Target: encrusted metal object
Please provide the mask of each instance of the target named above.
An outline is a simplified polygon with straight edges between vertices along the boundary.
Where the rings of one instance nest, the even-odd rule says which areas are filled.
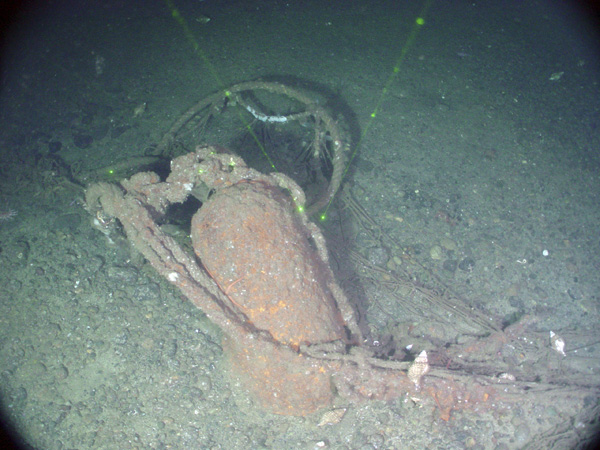
[[[470,408],[493,408],[495,395],[502,396],[502,402],[521,402],[525,391],[522,386],[505,383],[498,389],[467,374],[438,366],[422,393],[423,376],[430,371],[427,352],[421,351],[406,371],[407,363],[379,358],[365,342],[354,311],[330,268],[324,236],[307,217],[303,190],[284,174],[263,174],[247,166],[241,158],[216,147],[200,146],[194,151],[171,160],[171,172],[165,181],[154,172],[141,172],[121,181],[119,185],[101,182],[91,185],[86,192],[86,207],[93,216],[96,227],[105,234],[118,221],[128,240],[166,280],[176,287],[214,323],[223,330],[223,350],[229,361],[233,378],[269,412],[288,415],[305,416],[321,409],[330,411],[321,418],[320,426],[339,423],[346,412],[344,408],[331,409],[336,395],[350,402],[368,399],[386,401],[405,396],[419,402],[435,402],[442,420],[449,420],[452,410]],[[191,217],[190,230],[193,254],[164,231],[160,223],[168,213],[171,205],[185,202],[198,191],[198,186],[206,186],[212,193]],[[494,332],[480,342],[457,345],[453,353],[458,359],[463,354],[475,356],[521,338],[528,324],[527,320]],[[565,356],[564,340],[552,332],[550,336],[552,348]],[[456,318],[465,318],[470,314],[466,308]],[[440,297],[441,304],[447,304],[448,298]],[[573,389],[563,394],[573,398]]]

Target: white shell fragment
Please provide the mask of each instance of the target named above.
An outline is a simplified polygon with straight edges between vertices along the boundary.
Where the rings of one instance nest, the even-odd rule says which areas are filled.
[[[566,356],[565,350],[565,343],[564,339],[552,331],[550,331],[550,343],[552,348],[563,356]]]
[[[320,427],[327,425],[334,425],[340,422],[344,416],[348,408],[338,408],[325,412],[317,426]]]
[[[147,106],[147,102],[143,102],[134,108],[133,114],[133,118],[136,118],[142,115],[146,112]]]
[[[510,381],[516,381],[516,377],[513,374],[509,373],[502,373],[497,377],[501,380]]]
[[[429,368],[427,353],[423,350],[415,359],[410,367],[409,367],[407,375],[410,380],[414,383],[417,389],[420,389],[421,380],[424,375],[429,372]]]
[[[557,81],[561,79],[564,74],[564,71],[560,71],[560,72],[553,72],[549,78],[550,81]]]

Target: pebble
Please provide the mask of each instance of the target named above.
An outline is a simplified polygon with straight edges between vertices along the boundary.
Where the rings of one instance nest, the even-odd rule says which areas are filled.
[[[47,372],[47,368],[44,364],[40,362],[36,362],[31,366],[29,370],[31,374],[34,378],[38,378],[46,374]]]
[[[453,251],[457,250],[457,246],[456,242],[451,239],[446,237],[442,237],[440,240],[440,245],[445,249],[448,251]]]
[[[386,249],[381,247],[373,247],[368,250],[368,259],[371,264],[381,267],[385,267],[389,259],[389,255]]]
[[[136,282],[138,278],[138,272],[135,268],[131,267],[110,266],[107,271],[108,278],[112,281],[120,282],[128,285],[132,284]]]
[[[56,376],[58,380],[64,380],[69,376],[69,372],[66,366],[65,366],[61,364],[57,369],[56,372]]]
[[[475,265],[475,261],[471,258],[465,258],[459,263],[458,267],[462,270],[467,272],[471,272],[473,269]]]
[[[520,448],[522,445],[526,444],[529,440],[531,435],[529,427],[525,424],[521,424],[516,427],[514,435],[516,445]]]
[[[85,134],[75,133],[73,136],[73,141],[75,146],[81,149],[85,149],[91,146],[93,142],[93,138],[91,135]]]
[[[454,273],[456,270],[458,265],[458,261],[450,259],[446,260],[445,260],[443,264],[443,269],[449,272]]]
[[[443,251],[442,247],[438,245],[435,245],[430,248],[429,254],[430,252],[430,257],[434,260],[441,260],[443,257]]]

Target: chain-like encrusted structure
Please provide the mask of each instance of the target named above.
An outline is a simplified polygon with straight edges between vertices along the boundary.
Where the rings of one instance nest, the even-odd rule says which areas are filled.
[[[528,383],[506,385],[492,376],[474,376],[431,367],[425,350],[411,364],[375,359],[363,342],[353,310],[329,267],[324,237],[303,211],[304,194],[294,181],[282,174],[265,175],[246,166],[242,159],[213,147],[205,146],[172,160],[170,174],[164,182],[153,172],[138,173],[120,184],[98,183],[91,185],[86,192],[86,203],[96,225],[102,228],[118,220],[130,242],[164,278],[174,285],[224,331],[224,349],[231,362],[232,371],[266,410],[280,414],[305,415],[332,405],[335,392],[347,400],[370,399],[389,400],[400,396],[429,403],[439,410],[441,418],[448,420],[453,409],[495,407],[514,402],[537,385]],[[170,205],[183,202],[202,188],[208,188],[213,192],[194,215],[191,222],[191,236],[195,255],[189,254],[156,223],[167,213]],[[494,348],[520,336],[515,328],[515,337],[505,330],[479,342],[480,349]],[[463,351],[477,351],[476,347],[465,345]],[[549,388],[544,394],[548,398],[554,393]]]
[[[322,152],[330,160],[332,171],[327,189],[311,204],[307,206],[307,215],[311,216],[330,204],[340,187],[345,172],[350,150],[350,143],[330,113],[309,96],[298,90],[280,83],[259,81],[251,81],[237,84],[202,99],[182,114],[165,135],[157,146],[156,151],[163,155],[169,154],[169,148],[176,138],[178,132],[195,117],[204,112],[208,117],[220,113],[225,107],[240,106],[251,114],[255,119],[268,123],[287,123],[298,120],[304,120],[308,117],[312,118],[315,128],[311,146],[313,157],[317,157]],[[304,111],[287,115],[280,115],[272,116],[261,112],[244,100],[243,94],[249,92],[259,92],[262,91],[280,95],[296,101],[303,105]]]

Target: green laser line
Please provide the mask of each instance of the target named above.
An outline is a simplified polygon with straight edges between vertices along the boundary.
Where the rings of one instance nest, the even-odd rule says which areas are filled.
[[[408,37],[400,52],[392,71],[383,88],[381,94],[359,139],[342,175],[342,181],[346,177],[352,162],[355,158],[362,142],[377,116],[383,102],[387,95],[392,84],[397,77],[400,71],[400,67],[413,43],[420,28],[425,23],[424,18],[433,0],[426,0],[422,9],[414,24]],[[194,36],[186,21],[175,6],[172,0],[165,0],[173,18],[179,23],[183,30],[186,37],[207,67],[220,89],[226,88],[214,66],[209,59]],[[276,166],[252,128],[250,123],[246,121],[240,110],[237,111],[241,122],[248,131],[269,163],[272,169],[276,171]],[[326,214],[334,200],[331,199],[320,217],[321,221],[326,219]],[[229,98],[231,94],[225,90],[224,95]]]
[[[230,98],[231,93],[225,89],[225,86],[216,69],[207,56],[194,36],[186,21],[174,4],[172,0],[165,0],[173,18],[179,23],[183,30],[185,36],[195,50],[199,55],[217,84],[219,88],[223,90],[226,97]],[[248,131],[258,146],[273,170],[277,170],[273,161],[260,141],[258,137],[252,128],[251,123],[245,120],[240,109],[236,109],[241,122]]]
[[[392,84],[397,77],[400,71],[400,67],[413,43],[419,30],[425,23],[424,18],[433,0],[426,0],[422,9],[414,24],[408,37],[400,52],[392,71],[383,88],[381,94],[359,139],[343,173],[342,180],[345,179],[350,167],[350,165],[355,158],[362,142],[377,116],[383,102],[387,95]],[[321,222],[326,219],[326,214],[334,200],[331,199],[320,217]]]
[[[210,61],[194,36],[186,21],[174,4],[172,0],[165,0],[173,18],[179,23],[183,30],[185,36],[192,45],[195,52],[197,52],[213,77],[220,89],[224,89],[225,87],[214,66]]]

